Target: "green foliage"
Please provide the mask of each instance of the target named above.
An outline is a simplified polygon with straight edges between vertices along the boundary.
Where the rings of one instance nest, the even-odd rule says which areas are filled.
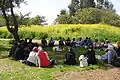
[[[50,39],[50,37],[53,37],[53,39],[59,39],[59,37],[64,37],[62,38],[67,39],[67,37],[70,37],[72,40],[72,38],[76,38],[76,39],[80,37],[84,37],[83,38],[87,37],[91,37],[92,39],[96,39],[96,38],[100,40],[104,40],[106,37],[111,40],[115,42],[116,41],[120,40],[120,37],[117,37],[120,35],[119,31],[120,33],[120,31],[119,27],[111,26],[103,24],[77,24],[79,25],[73,24],[66,24],[62,25],[56,25],[44,27],[40,26],[36,26],[26,27],[19,28],[19,34],[20,38],[24,38],[22,39],[26,38],[41,39],[44,37],[47,37],[45,38]],[[8,31],[7,33],[7,29],[5,27],[1,27],[0,30],[0,38],[11,38],[12,36]]]
[[[102,10],[94,8],[85,8],[83,9],[79,9],[76,13],[74,17],[74,20],[73,21],[78,24],[78,23],[87,24],[92,24],[99,23],[101,19],[101,18],[103,15],[103,14]]]
[[[71,24],[72,22],[72,18],[67,14],[63,14],[65,15],[59,15],[57,19],[57,22],[60,24]]]

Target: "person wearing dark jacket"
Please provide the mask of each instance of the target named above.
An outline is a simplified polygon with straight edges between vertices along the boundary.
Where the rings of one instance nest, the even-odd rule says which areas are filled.
[[[64,44],[64,42],[62,38],[60,36],[59,41],[59,46],[63,46]]]
[[[18,41],[15,41],[13,45],[10,50],[8,57],[14,57],[15,53],[15,51],[18,45]]]
[[[90,64],[95,65],[93,64],[97,64],[97,62],[95,56],[95,51],[94,51],[92,46],[90,46],[88,50],[84,55],[85,55],[85,57],[89,58],[87,59],[88,65]]]
[[[44,37],[41,41],[41,44],[43,48],[47,46],[47,41]]]
[[[71,47],[69,51],[65,56],[64,64],[71,65],[75,65],[76,63],[76,58],[75,54],[72,49]]]
[[[20,43],[16,49],[15,52],[15,57],[14,55],[15,60],[24,60],[25,56],[24,51],[24,44]]]

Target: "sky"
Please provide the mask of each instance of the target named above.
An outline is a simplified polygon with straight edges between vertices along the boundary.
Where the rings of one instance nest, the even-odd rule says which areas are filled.
[[[26,0],[28,5],[22,4],[21,3],[21,8],[17,9],[15,9],[15,12],[19,11],[23,13],[21,14],[27,14],[25,13],[31,12],[31,16],[33,17],[37,15],[46,16],[47,22],[49,25],[53,23],[53,22],[57,16],[58,13],[59,15],[60,11],[60,10],[65,9],[69,10],[68,9],[68,5],[70,4],[71,0]],[[120,13],[120,7],[119,3],[120,5],[120,0],[110,0],[114,5],[114,7],[116,10],[119,15]]]

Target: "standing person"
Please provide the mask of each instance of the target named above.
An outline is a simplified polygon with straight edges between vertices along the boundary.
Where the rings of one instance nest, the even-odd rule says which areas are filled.
[[[95,51],[93,50],[93,46],[91,46],[87,49],[89,50],[84,54],[85,58],[86,56],[87,58],[88,65],[91,64],[93,65],[98,63],[97,62],[95,56]]]
[[[30,53],[28,58],[26,59],[28,60],[21,60],[19,61],[27,65],[32,66],[39,66],[40,68],[40,60],[37,54],[38,50],[37,46],[36,48],[35,46],[32,51]]]
[[[49,41],[49,46],[52,47],[53,47],[55,42],[51,36],[51,39]]]
[[[71,65],[75,65],[76,63],[76,56],[72,48],[70,48],[68,52],[65,56],[64,64]]]
[[[41,44],[43,48],[47,46],[47,42],[45,38],[44,37],[41,41]]]
[[[41,67],[46,67],[54,64],[54,60],[52,59],[51,61],[49,58],[47,52],[42,49],[42,47],[39,47],[38,50],[38,55],[40,59],[40,63]]]

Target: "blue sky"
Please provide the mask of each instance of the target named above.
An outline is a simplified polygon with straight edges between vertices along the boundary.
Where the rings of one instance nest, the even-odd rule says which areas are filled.
[[[31,16],[41,15],[46,16],[47,22],[50,24],[52,24],[54,20],[55,19],[57,14],[59,14],[61,9],[68,9],[68,5],[70,4],[71,0],[26,0],[28,5],[26,5],[22,4],[20,9],[18,10],[20,11],[24,14],[29,13],[27,12],[31,12]],[[120,5],[120,0],[111,0],[111,1],[114,5],[114,7],[117,11],[118,14],[120,14],[120,7],[119,3]]]

